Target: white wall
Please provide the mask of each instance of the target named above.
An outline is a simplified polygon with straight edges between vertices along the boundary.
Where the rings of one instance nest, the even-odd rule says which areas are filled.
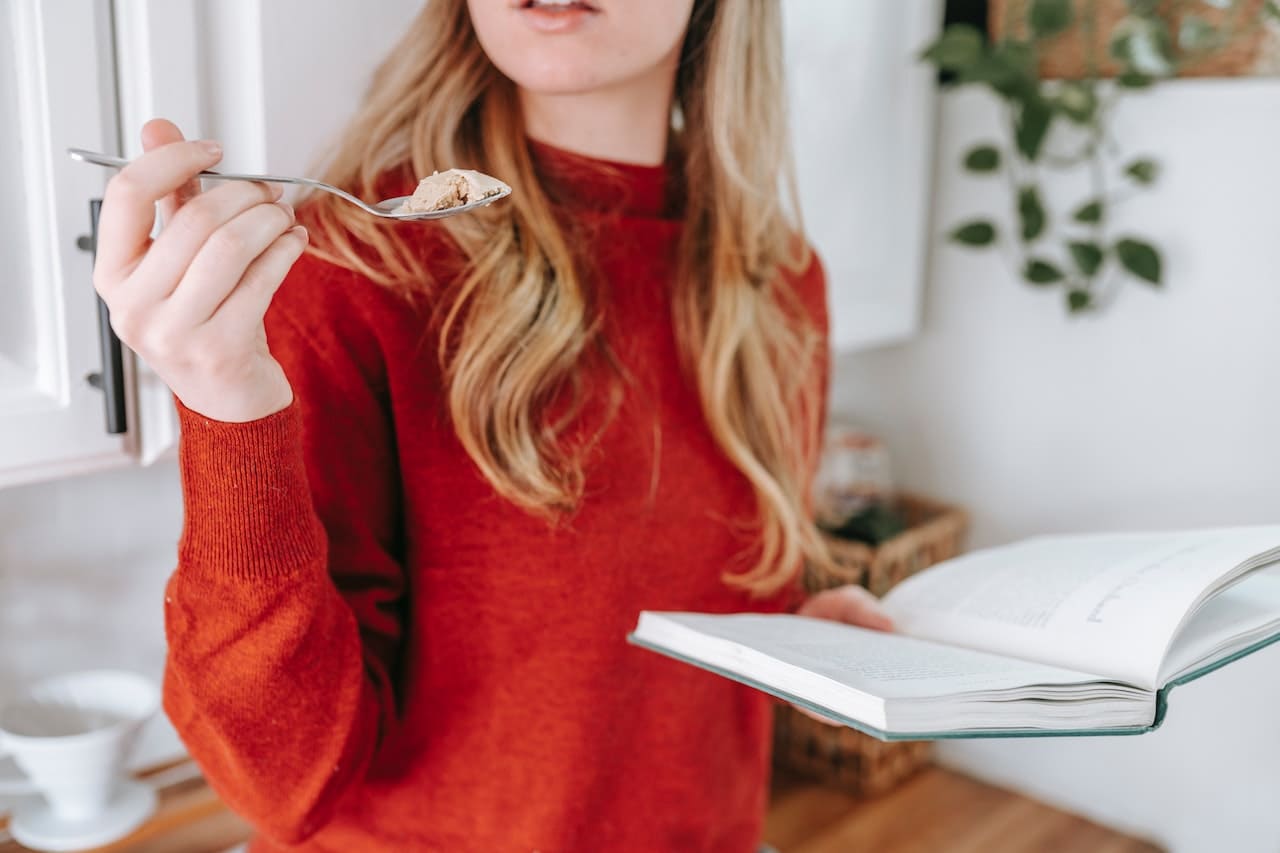
[[[1146,234],[1166,248],[1167,288],[1159,294],[1140,284],[1127,285],[1109,313],[1068,320],[1059,297],[1015,282],[1001,256],[942,245],[934,250],[923,333],[912,343],[839,360],[834,404],[887,437],[900,480],[907,486],[960,502],[974,513],[973,544],[984,545],[1042,532],[1275,522],[1280,519],[1280,163],[1280,81],[1175,83],[1129,102],[1119,117],[1119,137],[1130,151],[1154,153],[1166,166],[1159,188],[1130,201],[1116,228]],[[1175,851],[1280,852],[1280,645],[1172,692],[1168,719],[1159,731],[1141,737],[966,742],[942,746],[943,761],[1161,841]],[[968,216],[1003,209],[1008,189],[1000,180],[966,178],[956,166],[964,149],[995,134],[993,104],[974,91],[946,95],[941,117],[934,230],[941,234]]]

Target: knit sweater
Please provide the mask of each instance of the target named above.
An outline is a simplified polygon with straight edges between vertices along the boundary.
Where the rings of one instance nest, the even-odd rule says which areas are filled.
[[[609,348],[627,377],[616,413],[588,380],[582,430],[608,423],[585,458],[586,491],[580,509],[554,525],[499,496],[467,455],[446,417],[430,304],[308,255],[293,268],[267,315],[268,342],[295,390],[291,406],[256,422],[214,422],[179,405],[185,519],[176,570],[167,588],[165,709],[216,792],[258,830],[253,851],[555,851],[706,851],[748,853],[759,843],[767,793],[772,704],[759,692],[627,644],[640,610],[775,611],[791,604],[786,594],[759,601],[724,584],[721,574],[750,550],[754,492],[713,441],[694,385],[681,368],[670,308],[676,249],[682,224],[670,168],[607,164],[534,143],[539,172],[567,225],[592,235],[590,271]],[[438,225],[395,224],[441,275],[458,268],[458,254]],[[825,335],[827,309],[817,261],[786,280]],[[815,367],[814,382],[825,382],[825,363]]]

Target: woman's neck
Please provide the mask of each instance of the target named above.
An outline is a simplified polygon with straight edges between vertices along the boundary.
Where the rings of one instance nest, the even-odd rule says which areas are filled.
[[[546,94],[520,89],[519,94],[527,134],[534,139],[566,150],[603,160],[649,166],[661,165],[666,157],[676,66],[674,61],[655,68],[650,74],[613,87],[572,94]]]

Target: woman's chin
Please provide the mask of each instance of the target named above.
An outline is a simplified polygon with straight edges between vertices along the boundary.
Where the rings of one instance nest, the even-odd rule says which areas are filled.
[[[598,65],[591,63],[579,64],[565,61],[563,57],[550,58],[544,63],[530,63],[522,67],[503,71],[520,88],[528,93],[547,96],[587,94],[594,90],[605,88],[612,82],[607,75],[602,74]]]

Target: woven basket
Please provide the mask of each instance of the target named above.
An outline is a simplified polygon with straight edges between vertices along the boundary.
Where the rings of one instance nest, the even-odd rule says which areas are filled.
[[[778,705],[774,731],[774,762],[779,769],[818,780],[856,795],[873,795],[890,789],[932,760],[932,742],[885,742],[847,727],[830,725],[804,715],[789,705]],[[828,537],[827,542],[837,567],[833,570],[807,570],[803,581],[809,593],[849,584],[863,585],[879,597],[901,580],[930,565],[959,554],[967,525],[967,515],[957,508],[910,495],[900,495],[895,506],[905,513],[908,529],[875,548],[859,543]]]

